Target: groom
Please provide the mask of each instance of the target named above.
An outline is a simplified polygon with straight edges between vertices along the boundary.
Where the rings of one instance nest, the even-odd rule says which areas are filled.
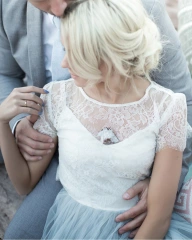
[[[70,78],[69,74],[66,69],[60,69],[60,63],[64,55],[60,42],[59,31],[59,19],[53,16],[62,16],[62,15],[69,1],[63,0],[25,0],[0,0],[0,103],[11,92],[13,88],[24,86],[23,78],[30,85],[34,85],[40,87],[51,81],[57,81]],[[192,82],[174,29],[166,13],[162,0],[142,0],[145,7],[148,12],[157,24],[166,43],[159,71],[154,72],[152,78],[160,84],[177,92],[182,92],[186,94],[188,105],[188,120],[192,126]],[[5,239],[40,239],[48,211],[61,187],[60,183],[55,181],[55,177],[58,157],[56,153],[49,167],[40,181],[33,191],[28,195],[9,226],[5,234]],[[20,150],[27,161],[40,161],[42,156],[46,154],[53,146],[52,139],[35,131],[32,127],[35,120],[20,114],[9,123],[17,140]],[[123,221],[132,218],[133,220],[124,226],[119,233],[130,230],[135,229],[140,226],[146,215],[146,200],[148,183],[145,181],[139,183],[127,192],[126,199],[140,193],[141,200],[134,208],[118,217],[119,221]],[[183,173],[181,179],[182,182],[186,173],[188,163],[191,159],[191,138],[188,142],[183,163]],[[45,12],[40,12],[37,8]]]

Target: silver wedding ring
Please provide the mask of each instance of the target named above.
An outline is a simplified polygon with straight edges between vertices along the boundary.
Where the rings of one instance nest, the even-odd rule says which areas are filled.
[[[25,101],[24,104],[25,102],[25,107],[27,107],[27,100],[25,100]]]

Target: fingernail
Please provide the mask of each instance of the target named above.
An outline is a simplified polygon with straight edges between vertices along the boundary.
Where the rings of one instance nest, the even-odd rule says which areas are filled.
[[[54,148],[54,144],[52,144],[51,143],[50,148]]]
[[[116,217],[115,221],[116,219],[116,222],[121,222],[120,217]]]
[[[130,233],[129,238],[133,238],[134,236],[135,235],[131,234]]]
[[[47,154],[51,153],[51,150],[49,150],[48,149]]]
[[[44,89],[44,92],[47,94],[50,92]]]
[[[129,199],[130,197],[131,196],[127,193],[126,192],[123,196],[124,199]]]
[[[38,157],[38,160],[41,160],[42,158],[43,157]]]
[[[49,139],[48,142],[51,143],[54,141],[51,139]]]
[[[119,230],[119,234],[123,234],[124,232],[124,230]]]

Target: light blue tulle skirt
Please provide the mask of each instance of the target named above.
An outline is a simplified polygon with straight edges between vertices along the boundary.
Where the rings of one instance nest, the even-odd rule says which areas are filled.
[[[66,191],[63,188],[58,195],[55,201],[48,214],[47,220],[45,226],[43,234],[42,239],[128,239],[129,232],[122,235],[118,235],[118,229],[126,223],[116,223],[115,220],[116,216],[122,212],[117,212],[94,209],[95,208],[88,207],[79,203],[70,197]],[[192,225],[176,213],[173,213],[170,227],[165,239],[192,239]]]

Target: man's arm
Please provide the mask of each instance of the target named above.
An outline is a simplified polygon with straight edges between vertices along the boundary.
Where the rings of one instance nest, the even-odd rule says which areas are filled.
[[[0,1],[0,103],[5,100],[5,99],[11,92],[14,88],[20,87],[24,86],[23,78],[25,77],[25,74],[19,66],[15,60],[12,54],[11,49],[8,38],[7,37],[6,32],[4,28],[3,17],[3,1]],[[17,120],[25,116],[25,115],[21,114],[22,115],[15,117],[10,123],[12,129],[13,126]]]
[[[153,5],[151,4],[151,8],[148,6],[145,7],[149,9],[149,13],[151,18],[157,25],[159,29],[161,34],[161,38],[164,43],[163,51],[161,61],[159,67],[159,69],[153,72],[152,77],[154,81],[163,86],[174,91],[175,92],[184,93],[186,96],[188,106],[192,104],[192,82],[190,74],[185,57],[182,50],[178,35],[167,13],[164,3],[164,1],[160,0],[154,0]],[[149,4],[152,1],[148,0],[143,0],[143,3]]]
[[[23,87],[24,83],[25,72],[21,69],[28,66],[28,54],[26,42],[25,40],[26,34],[19,35],[17,31],[21,28],[22,29],[22,33],[26,31],[24,22],[21,21],[25,19],[25,16],[18,16],[15,14],[14,18],[17,24],[14,22],[15,25],[14,32],[10,31],[11,26],[9,20],[12,20],[12,16],[8,17],[6,16],[10,14],[10,5],[12,4],[11,8],[17,7],[14,0],[9,2],[2,0],[0,2],[0,103],[9,95],[14,88]],[[10,126],[12,131],[18,129],[14,133],[17,138],[17,142],[23,155],[26,154],[22,151],[24,146],[26,150],[26,144],[30,144],[31,148],[27,147],[28,150],[31,154],[31,156],[23,156],[28,160],[37,160],[43,158],[40,156],[46,155],[48,151],[54,147],[52,143],[51,137],[45,135],[37,132],[33,127],[34,121],[31,121],[30,117],[25,118],[26,114],[20,114],[13,118],[10,122]],[[21,10],[17,12],[22,15],[22,8],[24,12],[27,5],[27,1],[21,1],[18,6]],[[26,63],[21,68],[19,64],[15,58],[15,56],[20,59],[22,63]],[[15,34],[18,34],[18,41],[16,42]],[[23,141],[20,145],[21,137]],[[14,46],[14,55],[13,52],[13,44]],[[9,42],[14,38],[13,42]],[[21,49],[23,49],[22,55],[21,53]],[[18,25],[22,23],[22,26]],[[24,38],[22,41],[22,37]],[[37,151],[35,150],[37,147]]]

